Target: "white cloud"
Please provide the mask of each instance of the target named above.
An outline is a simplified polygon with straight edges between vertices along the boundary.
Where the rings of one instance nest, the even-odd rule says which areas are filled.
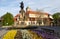
[[[10,8],[12,7],[8,8],[10,7],[1,7],[0,10],[0,16],[4,15],[5,14],[7,13],[5,12],[9,12],[13,14],[14,16],[19,13],[19,8],[15,7]]]
[[[36,3],[33,2],[32,1],[28,2],[28,5],[32,5]]]
[[[22,1],[24,2],[24,8],[25,6],[24,10],[27,6],[29,6],[34,10],[38,9],[42,9],[47,12],[51,13],[55,12],[60,11],[60,0],[4,0],[0,0],[0,17],[2,12],[2,15],[6,13],[4,12],[10,12],[15,15],[19,12],[20,6],[19,8],[20,4],[18,4]],[[55,8],[56,8],[56,9],[55,10]],[[54,10],[53,11],[53,9],[54,9]]]
[[[8,1],[6,0],[0,0],[2,2]]]

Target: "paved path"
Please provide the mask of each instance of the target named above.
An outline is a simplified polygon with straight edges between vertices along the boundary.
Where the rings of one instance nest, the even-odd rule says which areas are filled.
[[[9,31],[5,29],[0,29],[0,39],[4,38],[3,37],[6,33],[7,32]]]

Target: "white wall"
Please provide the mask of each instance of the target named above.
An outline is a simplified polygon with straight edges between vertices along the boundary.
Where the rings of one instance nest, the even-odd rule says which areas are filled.
[[[38,24],[37,23],[37,21],[30,21],[25,21],[26,25],[32,25],[33,23],[34,22],[34,25]]]
[[[29,14],[29,17],[39,17],[39,15],[37,14]]]

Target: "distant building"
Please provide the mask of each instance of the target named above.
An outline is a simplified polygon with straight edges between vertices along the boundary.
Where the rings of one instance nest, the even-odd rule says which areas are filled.
[[[15,16],[14,19],[15,24],[13,25],[19,25],[23,24],[28,25],[37,25],[46,26],[51,25],[52,21],[53,21],[53,17],[49,14],[45,12],[35,11],[31,10],[31,8],[27,7],[26,10],[26,12],[25,12],[23,17],[21,13],[20,13]],[[24,21],[20,20],[23,19],[24,19]]]
[[[0,28],[3,24],[3,20],[4,19],[0,18]]]

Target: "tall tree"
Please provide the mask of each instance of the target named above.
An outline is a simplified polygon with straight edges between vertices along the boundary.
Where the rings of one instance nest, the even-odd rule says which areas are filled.
[[[54,22],[55,24],[60,25],[60,12],[56,12],[58,13],[53,14]]]
[[[13,19],[13,15],[10,13],[8,12],[0,18],[4,19],[3,20],[3,24],[4,26],[8,25],[12,25],[14,23]]]

